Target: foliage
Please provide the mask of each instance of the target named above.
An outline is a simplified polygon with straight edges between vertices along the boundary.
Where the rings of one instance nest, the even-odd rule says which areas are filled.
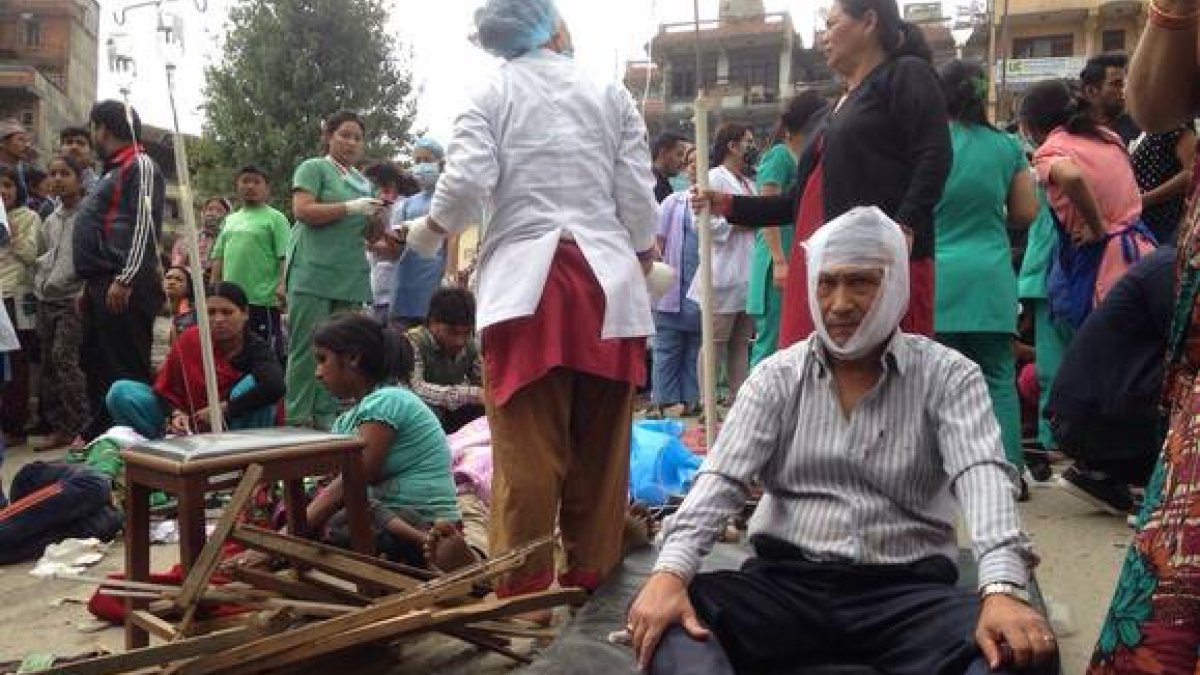
[[[274,203],[286,210],[293,170],[302,160],[320,153],[320,123],[326,116],[346,108],[362,114],[367,124],[366,158],[391,158],[410,141],[410,129],[415,111],[409,99],[411,84],[407,56],[387,29],[389,15],[383,0],[241,0],[231,8],[221,62],[206,71],[204,136],[189,148],[200,194],[230,194],[235,171],[249,163],[260,167],[270,175]]]

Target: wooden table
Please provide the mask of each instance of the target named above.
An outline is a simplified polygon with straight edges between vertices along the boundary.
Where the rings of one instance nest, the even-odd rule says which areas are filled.
[[[127,579],[138,581],[150,579],[150,494],[156,489],[177,495],[180,561],[185,576],[198,556],[206,540],[205,494],[232,487],[249,464],[262,464],[264,481],[283,481],[288,530],[293,536],[309,535],[305,508],[303,478],[341,473],[344,489],[344,504],[353,548],[360,553],[374,555],[374,544],[367,499],[367,483],[362,461],[363,442],[355,437],[291,428],[276,428],[259,430],[196,435],[145,443],[122,452],[125,467],[126,501],[125,547]],[[148,633],[129,619],[126,623],[126,644],[129,649],[148,645]],[[130,600],[126,602],[129,617],[146,603]]]

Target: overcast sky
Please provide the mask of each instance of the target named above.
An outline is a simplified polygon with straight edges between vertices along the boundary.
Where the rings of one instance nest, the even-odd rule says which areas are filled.
[[[389,28],[413,53],[413,81],[418,111],[417,126],[445,141],[470,84],[498,63],[467,41],[472,13],[484,0],[391,0],[392,18]],[[643,48],[660,23],[691,20],[693,0],[557,0],[557,5],[571,27],[578,62],[598,76],[620,78],[625,60],[646,57]],[[146,123],[171,128],[171,110],[166,93],[164,57],[153,38],[156,16],[152,6],[128,11],[123,26],[116,20],[119,9],[145,0],[101,0],[100,98],[119,97],[119,78],[108,69],[107,39],[114,35],[136,59],[138,74],[131,91],[131,101]],[[206,12],[199,12],[196,4],[206,0],[167,0],[166,9],[183,17],[186,50],[179,63],[176,94],[181,124],[186,132],[199,133],[202,122],[203,67],[218,58],[227,9],[235,0],[207,0]],[[819,8],[828,3],[824,0],[765,0],[767,11],[790,11],[804,42],[808,45]],[[716,18],[718,0],[700,0],[701,18]]]

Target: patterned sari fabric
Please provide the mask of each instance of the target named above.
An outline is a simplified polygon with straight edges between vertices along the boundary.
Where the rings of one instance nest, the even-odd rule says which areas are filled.
[[[1128,552],[1110,607],[1088,670],[1088,675],[1200,675],[1200,452],[1200,365],[1187,358],[1188,335],[1200,330],[1196,303],[1200,282],[1200,201],[1193,198],[1179,235],[1176,309],[1167,351],[1164,403],[1171,410],[1170,427],[1152,478],[1148,484],[1135,538]]]

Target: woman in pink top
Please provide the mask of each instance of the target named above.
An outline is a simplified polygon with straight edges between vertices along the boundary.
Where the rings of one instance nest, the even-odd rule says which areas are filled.
[[[1087,249],[1089,244],[1097,244],[1099,261],[1092,290],[1092,306],[1099,302],[1125,272],[1142,254],[1155,248],[1154,238],[1141,222],[1142,199],[1126,150],[1117,134],[1101,126],[1087,100],[1074,95],[1066,82],[1054,80],[1038,83],[1029,90],[1022,102],[1020,114],[1023,130],[1038,147],[1032,160],[1040,182],[1044,185],[1051,210],[1075,249]]]

